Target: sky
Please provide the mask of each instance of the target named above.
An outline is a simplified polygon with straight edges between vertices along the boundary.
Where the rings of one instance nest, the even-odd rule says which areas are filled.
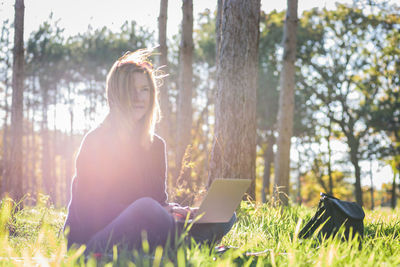
[[[67,0],[25,0],[25,39],[28,38],[30,32],[37,29],[40,24],[50,16],[48,15],[52,12],[55,19],[60,19],[60,25],[65,28],[65,35],[73,35],[80,32],[84,32],[90,23],[95,29],[104,26],[117,30],[126,20],[134,19],[140,25],[146,25],[149,29],[157,31],[157,19],[159,12],[159,0]],[[170,37],[178,33],[180,21],[182,17],[181,12],[181,0],[169,0],[168,15],[168,25],[167,34]],[[329,9],[334,8],[336,2],[332,0],[299,0],[299,14],[306,10],[316,7],[325,7]],[[14,10],[14,0],[0,0],[0,17],[2,21],[5,18],[13,19]],[[261,0],[261,10],[268,12],[275,9],[279,11],[286,8],[286,0]],[[194,13],[195,17],[199,13],[205,9],[215,10],[216,6],[217,0],[194,0]],[[350,3],[350,0],[340,0],[341,3]]]
[[[73,35],[87,31],[89,23],[94,29],[106,26],[112,30],[119,30],[120,26],[126,21],[135,20],[139,25],[147,27],[148,29],[157,33],[157,20],[159,13],[160,0],[44,0],[25,0],[25,26],[24,39],[27,40],[31,32],[36,30],[43,21],[47,20],[52,12],[53,14],[53,19],[58,20],[61,27],[65,28],[64,32],[66,36]],[[180,22],[182,18],[181,11],[181,0],[168,0],[168,10],[167,35],[170,38],[179,32]],[[299,17],[304,10],[308,10],[315,7],[333,9],[336,2],[351,4],[352,0],[299,0],[298,7],[298,11]],[[378,187],[384,182],[390,182],[393,176],[389,166],[382,167],[378,166],[378,162],[374,162],[372,167],[374,176]],[[14,11],[14,0],[0,0],[0,22],[6,19],[13,21]],[[266,12],[274,10],[280,11],[286,8],[286,0],[261,0],[261,9]],[[216,7],[217,0],[194,0],[194,18],[197,19],[197,14],[203,11],[207,8],[214,11]],[[61,106],[58,115],[59,127],[63,127],[61,124],[70,121],[66,111]],[[363,162],[362,167],[363,171],[369,171],[369,162]],[[80,116],[83,118],[83,111],[76,110],[76,118]],[[367,176],[362,180],[362,184],[369,184],[369,177]],[[99,114],[99,121],[106,114]],[[85,103],[77,103],[77,107]],[[399,0],[391,0],[395,2]]]

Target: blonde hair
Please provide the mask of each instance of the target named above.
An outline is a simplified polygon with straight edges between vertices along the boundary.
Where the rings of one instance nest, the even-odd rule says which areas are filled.
[[[151,54],[151,50],[147,49],[142,49],[134,52],[127,52],[114,63],[107,76],[106,85],[106,91],[108,104],[110,110],[105,122],[110,121],[116,126],[121,138],[126,139],[129,135],[136,134],[139,138],[141,145],[147,147],[153,141],[155,125],[161,117],[158,99],[158,90],[152,65],[147,59]],[[133,105],[132,101],[134,96],[132,81],[132,75],[135,73],[143,73],[146,75],[150,89],[150,100],[148,109],[143,117],[138,123],[134,125],[129,117],[133,109]]]

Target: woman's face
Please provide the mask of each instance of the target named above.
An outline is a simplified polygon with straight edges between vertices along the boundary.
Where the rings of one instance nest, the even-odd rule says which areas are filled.
[[[150,102],[150,92],[151,88],[147,78],[147,74],[140,72],[135,72],[130,78],[134,80],[129,84],[133,84],[133,88],[131,88],[133,95],[132,93],[133,100],[132,98],[133,113],[132,115],[134,122],[137,122],[144,117],[149,108]]]

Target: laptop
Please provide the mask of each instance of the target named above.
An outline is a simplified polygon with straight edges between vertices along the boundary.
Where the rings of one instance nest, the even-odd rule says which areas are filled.
[[[228,222],[232,217],[234,212],[240,203],[244,194],[247,190],[251,183],[251,179],[232,179],[215,179],[212,184],[208,191],[206,196],[203,200],[198,210],[194,213],[194,218],[201,215],[200,219],[189,220],[189,222],[194,221],[194,223],[213,223]]]

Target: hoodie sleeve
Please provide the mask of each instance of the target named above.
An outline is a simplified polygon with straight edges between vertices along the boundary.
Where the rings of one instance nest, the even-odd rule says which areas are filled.
[[[107,174],[102,171],[102,167],[101,156],[97,153],[96,136],[89,133],[83,140],[76,159],[76,166],[75,175],[71,187],[71,200],[69,204],[67,219],[65,225],[69,227],[68,244],[73,243],[83,244],[87,242],[95,232],[102,228],[103,220],[103,215],[106,204],[105,192],[102,187],[102,181]]]
[[[165,141],[161,138],[159,136],[155,136],[155,142],[157,142],[156,147],[156,168],[157,172],[155,177],[157,180],[155,183],[155,199],[163,206],[164,206],[168,205],[167,200],[168,200],[167,187],[167,163],[166,148]]]

